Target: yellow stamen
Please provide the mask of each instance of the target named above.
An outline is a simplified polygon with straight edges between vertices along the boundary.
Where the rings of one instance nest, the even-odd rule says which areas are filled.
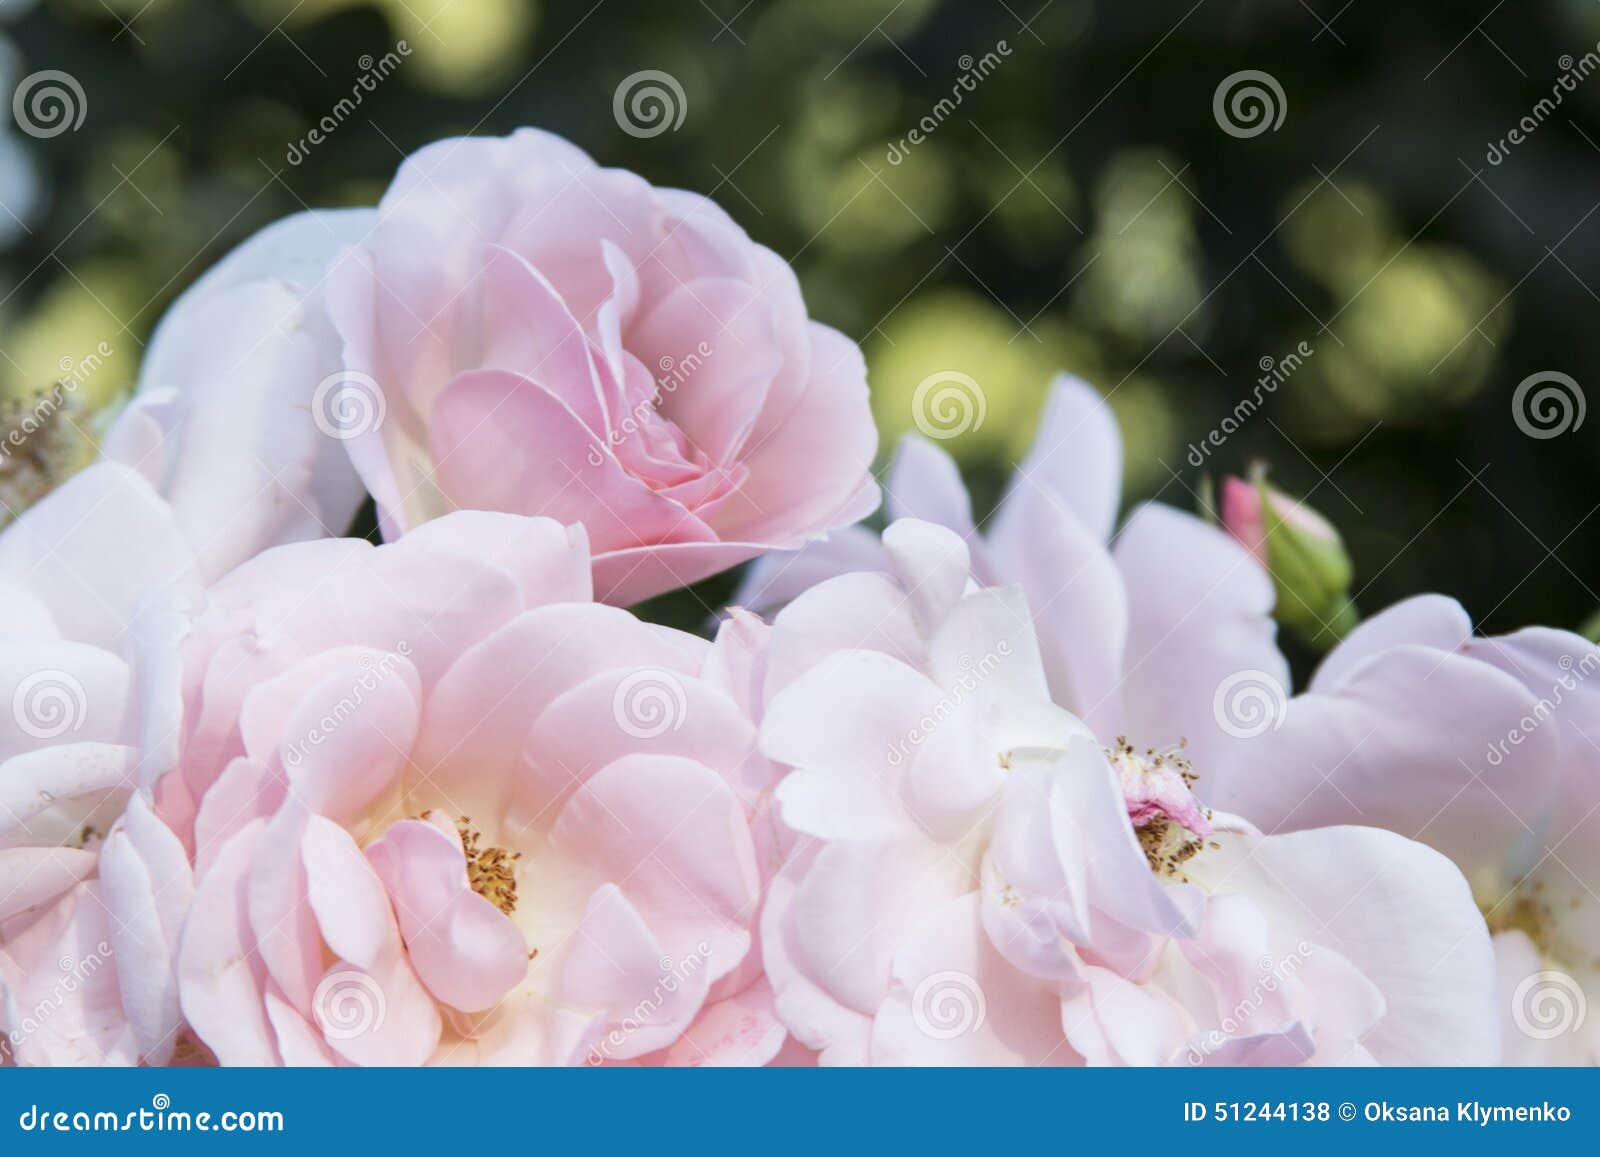
[[[516,908],[517,892],[515,869],[522,853],[511,853],[498,846],[480,847],[481,833],[471,827],[468,817],[458,817],[456,826],[462,842],[469,883],[472,890],[493,904],[506,915],[511,915]]]

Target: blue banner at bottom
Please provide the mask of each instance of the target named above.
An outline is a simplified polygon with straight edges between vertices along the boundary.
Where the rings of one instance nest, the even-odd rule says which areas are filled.
[[[579,1145],[663,1155],[729,1148],[759,1152],[852,1151],[889,1144],[908,1152],[1043,1146],[1062,1153],[1084,1143],[1181,1149],[1207,1143],[1283,1145],[1342,1151],[1449,1143],[1452,1152],[1502,1150],[1507,1141],[1566,1142],[1593,1140],[1600,1078],[1593,1069],[1131,1070],[222,1070],[0,1070],[0,1153],[38,1152],[88,1144],[131,1148],[274,1149],[353,1142],[366,1146],[443,1144],[479,1152]]]

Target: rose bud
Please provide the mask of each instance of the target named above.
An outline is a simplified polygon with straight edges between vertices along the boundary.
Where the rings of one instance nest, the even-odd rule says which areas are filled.
[[[1317,512],[1266,483],[1264,467],[1253,467],[1249,481],[1230,476],[1224,479],[1220,507],[1222,527],[1251,552],[1272,577],[1277,594],[1274,618],[1322,649],[1333,645],[1356,624],[1358,616],[1348,591],[1353,577],[1351,562],[1337,529]]]

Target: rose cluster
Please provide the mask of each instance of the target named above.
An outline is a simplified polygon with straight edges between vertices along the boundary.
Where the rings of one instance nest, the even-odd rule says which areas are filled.
[[[304,213],[270,226],[223,259],[175,302],[150,342],[137,387],[90,464],[0,532],[0,985],[0,1064],[1121,1065],[1594,1063],[1600,1018],[1584,1019],[1600,971],[1600,651],[1579,635],[1539,627],[1485,639],[1452,599],[1425,594],[1356,622],[1334,528],[1258,480],[1227,480],[1213,519],[1147,503],[1121,520],[1122,433],[1099,393],[1067,375],[1053,384],[1035,443],[992,517],[979,521],[953,461],[932,442],[909,437],[883,475],[883,529],[865,365],[855,342],[811,319],[792,270],[704,197],[653,186],[542,132],[445,141],[409,157],[376,208]],[[700,635],[657,625],[626,608],[751,561],[736,599]],[[1278,622],[1341,636],[1297,694],[1277,636]],[[381,542],[346,536],[370,498]]]

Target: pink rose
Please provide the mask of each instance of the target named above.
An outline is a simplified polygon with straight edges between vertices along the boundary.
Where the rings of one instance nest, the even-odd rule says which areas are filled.
[[[164,315],[145,351],[136,393],[105,437],[102,456],[138,471],[172,507],[173,516],[192,544],[201,577],[211,581],[271,545],[345,533],[363,498],[363,488],[342,447],[315,410],[320,383],[340,368],[340,343],[322,306],[322,288],[332,256],[367,234],[377,217],[370,208],[298,213],[266,227],[237,247],[187,289]]]
[[[1214,699],[1207,665],[1193,661],[1158,665],[1159,683],[1130,684],[1130,718],[1156,747],[1095,731],[1054,702],[1023,586],[978,587],[966,541],[945,527],[905,518],[883,532],[880,569],[829,578],[797,597],[774,620],[760,740],[767,756],[792,769],[774,792],[783,820],[804,837],[772,882],[762,920],[762,949],[779,1016],[797,1039],[832,1064],[1492,1064],[1499,1056],[1493,949],[1465,878],[1443,855],[1387,830],[1339,825],[1265,836],[1246,819],[1210,808],[1209,777],[1226,778],[1233,755],[1218,744],[1182,745],[1175,723],[1198,720]],[[1326,726],[1253,769],[1270,781],[1275,766],[1320,767],[1354,728]],[[1204,635],[1210,652],[1243,642],[1231,607],[1188,599],[1195,621],[1185,643]],[[1197,553],[1158,577],[1220,573]],[[1162,542],[1201,547],[1169,521]],[[1390,709],[1397,728],[1411,717],[1405,703]]]
[[[1583,1012],[1600,998],[1600,960],[1595,951],[1600,904],[1592,885],[1600,876],[1600,690],[1600,648],[1578,634],[1532,626],[1504,636],[1477,637],[1467,610],[1450,597],[1423,594],[1396,604],[1362,623],[1321,663],[1305,692],[1289,702],[1281,727],[1252,744],[1217,788],[1219,801],[1277,832],[1340,822],[1370,824],[1415,837],[1449,856],[1470,881],[1493,936],[1502,989],[1497,1011],[1504,1026],[1506,1064],[1561,1065],[1600,1063],[1600,1026]]]
[[[785,1042],[752,951],[760,872],[750,824],[774,771],[755,751],[755,730],[743,708],[751,648],[732,635],[714,644],[591,602],[591,564],[581,528],[501,514],[462,511],[427,523],[388,546],[333,539],[269,550],[216,585],[183,648],[186,726],[178,769],[163,782],[162,805],[189,837],[197,884],[178,959],[182,1008],[194,1031],[224,1064],[378,1064],[765,1063]]]
[[[68,480],[0,535],[0,865],[0,1065],[167,1064],[183,1043],[173,960],[193,881],[181,842],[156,814],[149,788],[168,766],[179,725],[180,697],[174,658],[195,558],[174,514],[139,475],[119,465],[102,462]]]
[[[879,499],[868,471],[876,445],[860,351],[847,337],[809,320],[793,271],[703,196],[653,187],[631,172],[600,168],[578,148],[546,133],[523,129],[507,138],[443,140],[408,158],[380,204],[375,233],[335,268],[328,291],[330,310],[346,346],[342,387],[323,398],[392,538],[454,508],[490,510],[584,522],[593,548],[596,591],[601,600],[624,605],[699,580],[773,548],[793,548],[866,516]]]

